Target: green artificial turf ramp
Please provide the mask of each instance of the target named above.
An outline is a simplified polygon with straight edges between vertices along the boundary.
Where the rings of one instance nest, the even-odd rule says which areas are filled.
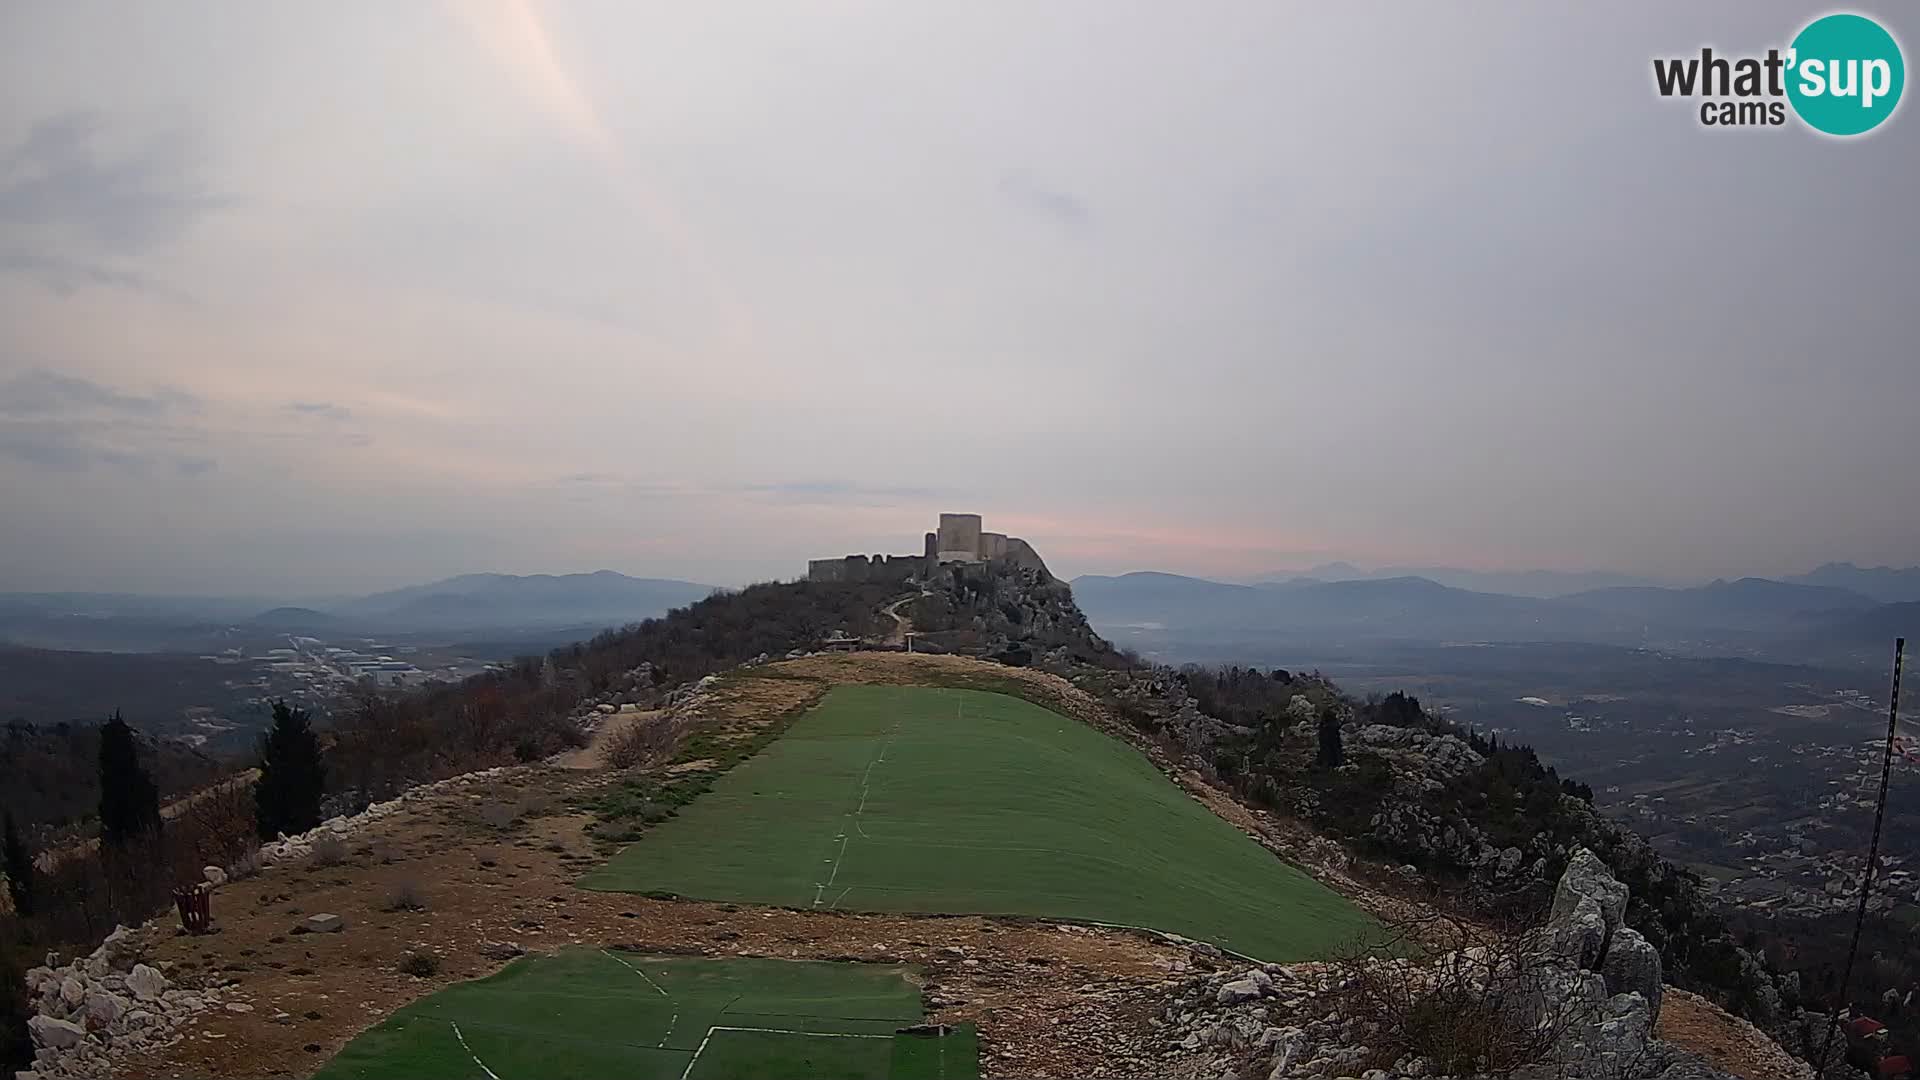
[[[920,993],[904,967],[763,959],[672,957],[578,948],[547,957],[522,958],[489,978],[454,985],[406,1007],[344,1047],[314,1080],[488,1080],[597,1080],[609,1076],[641,1080],[731,1080],[772,1076],[838,1077],[847,1080],[975,1080],[978,1042],[969,1027],[939,1038],[897,1033],[923,1021]]]
[[[580,882],[587,888],[638,892],[662,890],[693,898],[841,910],[1028,915],[1142,926],[1186,935],[1276,963],[1318,957],[1372,930],[1374,924],[1344,899],[1283,862],[1189,797],[1133,749],[1078,722],[1011,696],[969,690],[875,686],[838,687],[769,747],[720,777],[712,788]]]

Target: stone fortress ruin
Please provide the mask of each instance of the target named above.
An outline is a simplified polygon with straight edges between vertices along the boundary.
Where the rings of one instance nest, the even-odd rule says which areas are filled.
[[[809,561],[807,580],[818,582],[903,582],[911,578],[926,579],[942,565],[955,564],[1001,563],[1033,569],[1050,578],[1044,561],[1025,540],[982,530],[982,519],[979,514],[940,513],[937,530],[925,533],[922,553],[914,555],[854,555]]]

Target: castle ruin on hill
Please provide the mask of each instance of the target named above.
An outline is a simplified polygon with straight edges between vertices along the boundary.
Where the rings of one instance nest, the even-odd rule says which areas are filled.
[[[977,514],[941,513],[937,530],[925,533],[922,553],[914,555],[850,555],[839,558],[809,560],[807,580],[818,582],[903,582],[910,578],[926,579],[942,565],[1002,563],[1036,570],[1048,578],[1047,566],[1030,544],[1019,538],[982,530],[982,517]]]

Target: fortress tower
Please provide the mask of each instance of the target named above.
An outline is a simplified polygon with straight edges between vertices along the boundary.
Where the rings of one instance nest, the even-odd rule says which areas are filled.
[[[942,564],[961,563],[1004,562],[1035,570],[1050,577],[1045,565],[1033,548],[1021,539],[1000,533],[982,531],[982,515],[966,513],[941,513],[937,530],[924,533],[922,553],[914,556],[852,555],[841,558],[810,560],[808,578],[814,581],[899,581],[930,574]]]
[[[939,517],[937,536],[937,561],[941,563],[952,562],[976,562],[983,557],[981,542],[982,537],[981,516],[977,514],[942,513]]]

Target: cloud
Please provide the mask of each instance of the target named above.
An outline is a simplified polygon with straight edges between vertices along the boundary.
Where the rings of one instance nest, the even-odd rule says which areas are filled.
[[[137,467],[143,463],[137,456],[105,447],[92,445],[76,437],[72,432],[56,426],[0,424],[0,457],[8,458],[33,466],[61,471],[83,471],[97,463],[125,467]]]
[[[287,410],[300,414],[330,421],[343,422],[352,418],[353,414],[350,409],[330,402],[293,402],[286,406]]]
[[[0,252],[0,274],[13,273],[39,281],[44,287],[63,296],[72,294],[84,285],[104,286],[153,295],[178,302],[192,302],[187,295],[141,274],[104,265],[83,263],[47,255],[22,252]]]
[[[0,151],[0,233],[15,239],[0,255],[0,272],[29,276],[57,292],[68,293],[85,283],[166,294],[164,287],[113,262],[142,256],[175,242],[203,217],[232,205],[232,200],[209,190],[199,178],[207,163],[199,138],[188,129],[169,129],[132,142],[93,111],[70,111],[41,120],[16,145]]]
[[[215,462],[203,454],[183,452],[182,447],[203,444],[205,433],[181,421],[200,412],[203,405],[196,396],[169,388],[142,395],[84,378],[33,368],[0,381],[0,456],[31,466],[59,471],[83,471],[98,466],[138,471],[154,467],[172,467],[187,477],[201,475],[215,468]]]
[[[48,414],[114,414],[150,417],[196,411],[199,406],[198,398],[177,390],[164,390],[152,395],[128,394],[81,377],[64,375],[42,369],[30,369],[0,383],[0,415],[29,416]]]
[[[1004,175],[998,187],[1002,195],[1018,207],[1051,219],[1064,226],[1078,228],[1091,223],[1091,213],[1082,201],[1070,193],[1045,186],[1026,173],[1012,172]]]
[[[915,503],[952,496],[952,493],[924,487],[873,485],[836,481],[786,481],[743,485],[740,490],[750,494],[769,496],[777,501],[806,504],[848,504],[866,506],[888,506],[903,503]]]
[[[74,424],[70,422],[0,421],[0,457],[38,468],[61,472],[85,472],[97,466],[137,472],[169,466],[183,476],[198,476],[215,470],[217,462],[198,454],[184,454],[165,445],[141,445],[150,441],[150,432],[128,431],[114,425]]]

